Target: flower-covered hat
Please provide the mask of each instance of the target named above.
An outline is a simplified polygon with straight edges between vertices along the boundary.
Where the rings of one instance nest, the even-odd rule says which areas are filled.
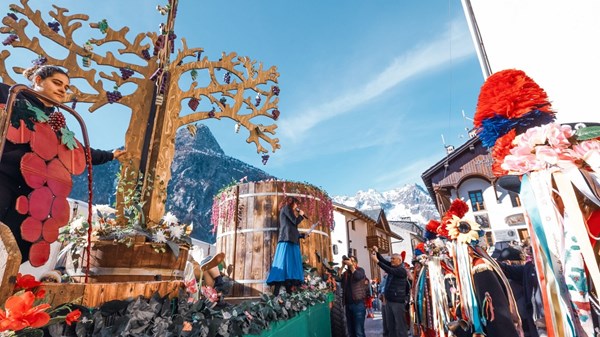
[[[501,176],[508,173],[500,167],[504,158],[509,152],[513,145],[513,141],[517,135],[523,133],[529,128],[546,124],[552,122],[555,118],[555,114],[551,109],[551,104],[545,91],[521,70],[509,69],[495,73],[488,78],[481,89],[474,118],[474,125],[483,145],[493,149],[491,154],[494,159],[493,171],[496,176]]]

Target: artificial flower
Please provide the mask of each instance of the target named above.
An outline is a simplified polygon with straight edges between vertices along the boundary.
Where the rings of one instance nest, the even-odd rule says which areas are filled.
[[[202,295],[207,298],[210,302],[217,302],[219,298],[219,296],[217,292],[214,288],[207,286],[202,286],[201,289]]]
[[[34,307],[35,295],[30,291],[26,291],[21,294],[12,296],[7,299],[4,306],[5,309],[0,309],[0,332],[9,330],[18,331],[28,327],[37,328],[44,326],[49,322],[50,318],[49,314],[44,311],[51,307],[49,304],[41,304]]]
[[[163,230],[162,229],[158,229],[154,235],[153,238],[155,242],[160,243],[165,243],[167,240],[167,238]]]
[[[502,176],[507,174],[507,171],[501,168],[501,164],[503,163],[506,156],[510,154],[510,152],[513,147],[513,142],[516,136],[516,130],[512,130],[505,135],[497,139],[497,140],[491,152],[492,157],[494,161],[492,165],[492,171],[495,176]]]
[[[181,238],[184,233],[184,225],[174,225],[169,227],[170,236],[173,238],[177,239],[181,239]]]
[[[468,219],[462,219],[454,215],[447,223],[447,228],[450,238],[454,240],[468,244],[479,239],[479,232],[480,228],[479,224],[472,220]]]
[[[176,216],[170,212],[166,212],[168,213],[164,215],[162,219],[165,223],[172,224],[177,224],[178,222],[178,220]]]
[[[18,273],[14,289],[15,291],[26,290],[31,290],[41,285],[42,285],[42,283],[36,280],[35,277],[29,274],[23,275],[20,273]]]
[[[68,314],[67,315],[65,319],[66,324],[70,326],[72,323],[76,322],[80,319],[81,315],[81,313],[79,309],[77,309],[72,311]]]

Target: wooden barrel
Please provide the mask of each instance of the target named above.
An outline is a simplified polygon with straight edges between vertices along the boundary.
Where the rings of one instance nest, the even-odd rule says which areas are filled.
[[[308,264],[322,271],[321,258],[332,260],[330,228],[333,223],[331,201],[329,197],[316,187],[300,183],[277,181],[264,181],[239,184],[230,188],[216,197],[213,207],[213,224],[217,224],[217,235],[216,240],[217,252],[225,252],[225,262],[229,276],[235,281],[231,295],[233,297],[248,297],[257,296],[267,291],[268,287],[265,283],[270,269],[278,239],[278,222],[279,212],[287,197],[296,197],[300,202],[300,207],[308,218],[299,225],[300,232],[307,232],[313,223],[320,222],[307,239],[300,240],[301,252]]]
[[[112,241],[99,240],[92,243],[89,279],[89,283],[117,282],[182,280],[185,267],[188,256],[189,247],[181,245],[177,259],[167,245],[148,242],[135,242],[130,246]],[[67,263],[67,272],[73,278],[83,282],[85,275],[82,269],[85,265],[80,260],[78,269],[74,268],[72,264]]]

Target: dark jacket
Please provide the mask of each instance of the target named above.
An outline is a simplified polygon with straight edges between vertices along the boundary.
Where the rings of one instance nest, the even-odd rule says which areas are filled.
[[[289,242],[297,244],[299,243],[300,234],[298,230],[298,226],[304,218],[300,215],[296,217],[290,205],[286,205],[280,210],[279,221],[279,231],[278,242]]]
[[[21,159],[26,153],[31,152],[31,148],[29,144],[15,144],[7,140],[0,161],[0,180],[6,182],[10,180],[11,184],[24,185],[25,183],[20,171],[20,165]],[[114,159],[112,151],[106,151],[91,149],[92,164],[97,165],[105,163]],[[18,99],[25,99],[42,110],[48,115],[54,111],[54,107],[47,107],[37,98],[27,93],[23,93],[18,96]],[[0,83],[0,105],[5,105],[8,99],[8,95],[10,87],[6,84]]]
[[[526,315],[522,315],[520,310],[519,312],[521,316],[524,332],[530,336],[535,337],[539,336],[538,332],[533,320],[534,312],[533,304],[531,300],[534,292],[536,291],[539,286],[536,273],[535,265],[530,261],[523,265],[510,265],[503,263],[499,263],[502,270],[508,279],[516,283],[522,287],[523,297],[525,305],[525,311]],[[513,293],[518,303],[519,301],[513,287]]]
[[[391,265],[391,262],[387,261],[381,254],[377,253],[378,265],[388,274],[384,290],[384,295],[387,302],[407,303],[407,271],[402,265],[395,267]]]
[[[367,295],[367,290],[369,286],[365,284],[366,279],[366,275],[364,269],[360,267],[357,267],[354,272],[347,270],[342,274],[342,285],[344,296],[344,302],[347,304],[355,303],[359,303],[365,299]]]

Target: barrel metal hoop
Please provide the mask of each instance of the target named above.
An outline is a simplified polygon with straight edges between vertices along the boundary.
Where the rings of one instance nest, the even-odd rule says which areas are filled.
[[[242,229],[237,231],[237,233],[246,233],[259,232],[276,231],[279,229],[275,227],[266,227],[268,228],[250,229]],[[216,238],[218,239],[227,236],[232,235],[236,232],[234,231],[229,231],[218,234],[217,234]],[[319,234],[328,237],[330,236],[326,233],[322,231],[317,230],[313,230],[311,233]],[[302,228],[298,230],[300,231],[299,232],[307,233],[309,229]]]
[[[94,267],[90,269],[90,275],[98,276],[107,275],[111,275],[120,276],[124,275],[139,276],[153,276],[157,275],[164,276],[172,276],[179,277],[183,278],[183,271],[177,270],[154,269],[150,268],[114,268]],[[71,269],[67,269],[67,274],[72,277],[81,276],[85,276],[85,273]]]

